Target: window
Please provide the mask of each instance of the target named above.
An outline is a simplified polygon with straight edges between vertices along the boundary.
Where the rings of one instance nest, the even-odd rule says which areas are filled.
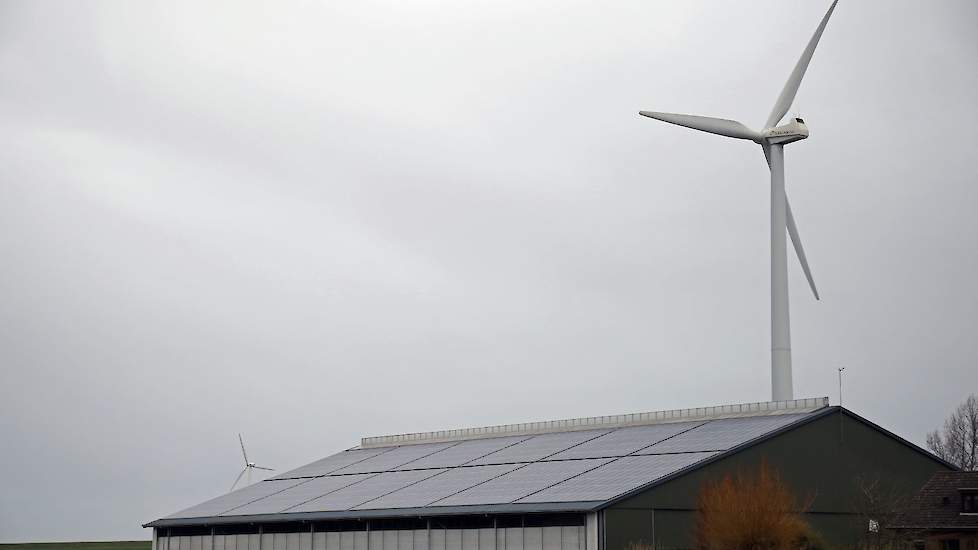
[[[225,525],[219,525],[215,526],[215,534],[220,535],[254,534],[259,534],[259,526],[255,524],[227,524]]]
[[[494,527],[494,517],[487,515],[459,515],[457,516],[449,516],[435,517],[431,518],[431,529],[469,529],[490,528]]]
[[[176,526],[169,528],[169,536],[180,536],[211,535],[211,527],[207,526]]]
[[[369,531],[395,530],[413,530],[426,529],[428,526],[428,522],[425,518],[413,517],[404,517],[400,518],[380,519],[373,519],[369,520]]]
[[[546,514],[529,514],[524,517],[524,524],[526,527],[567,526],[580,526],[585,525],[585,518],[584,514],[567,513],[550,513]]]
[[[355,519],[353,520],[346,519],[342,520],[338,520],[318,522],[314,523],[314,532],[333,532],[356,531],[363,531],[367,530],[367,522]]]
[[[978,491],[961,491],[961,513],[978,513]]]
[[[278,522],[264,524],[262,530],[263,533],[289,533],[310,532],[310,524],[303,522],[286,522],[276,523]]]

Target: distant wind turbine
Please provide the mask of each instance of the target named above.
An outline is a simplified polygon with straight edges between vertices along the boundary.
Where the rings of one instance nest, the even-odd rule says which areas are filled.
[[[769,166],[771,177],[771,319],[772,341],[772,401],[789,400],[793,398],[790,344],[790,333],[785,228],[790,238],[815,299],[819,297],[785,192],[783,146],[807,138],[810,133],[802,118],[794,118],[784,125],[776,126],[789,110],[821,36],[838,2],[834,0],[826,13],[790,75],[762,130],[754,130],[737,121],[692,115],[642,111],[641,115],[674,124],[728,137],[751,140],[761,145]]]
[[[271,471],[275,471],[273,469],[256,465],[255,463],[249,462],[241,434],[239,432],[239,441],[243,456],[245,467],[237,477],[231,487],[232,492],[243,477],[246,477],[246,485],[250,485],[252,482],[252,471],[255,469]]]

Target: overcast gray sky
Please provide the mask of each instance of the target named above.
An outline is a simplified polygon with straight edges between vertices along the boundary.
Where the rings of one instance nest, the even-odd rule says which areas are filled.
[[[147,538],[143,523],[226,491],[242,464],[235,434],[243,431],[253,459],[282,471],[353,445],[364,435],[769,399],[769,187],[759,147],[638,117],[639,109],[697,113],[761,124],[829,1],[592,1],[362,0],[255,4],[232,2],[3,2],[0,6],[0,391],[0,541]],[[796,396],[837,396],[836,367],[845,365],[845,405],[918,444],[978,383],[978,216],[978,123],[978,2],[842,1],[814,58],[793,110],[809,122],[812,138],[786,148],[788,191],[823,300],[815,303],[793,256],[789,268]]]

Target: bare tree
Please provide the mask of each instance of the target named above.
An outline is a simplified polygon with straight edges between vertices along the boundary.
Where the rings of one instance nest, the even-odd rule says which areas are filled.
[[[864,477],[860,476],[854,479],[858,492],[854,507],[858,519],[860,536],[854,543],[853,548],[860,550],[884,550],[910,548],[917,532],[899,531],[891,529],[910,508],[911,497],[895,486],[884,481],[878,477]]]
[[[972,393],[945,421],[943,431],[936,430],[928,434],[926,442],[928,448],[941,458],[958,466],[964,470],[975,471],[978,467],[978,397]]]

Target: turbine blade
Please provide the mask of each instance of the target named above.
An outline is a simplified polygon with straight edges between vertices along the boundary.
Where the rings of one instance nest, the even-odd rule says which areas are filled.
[[[241,448],[243,455],[244,461],[246,468],[249,463],[242,437],[240,433],[239,434],[239,440]]]
[[[237,477],[232,485],[230,490],[233,491],[238,483],[239,483],[242,477],[248,469],[247,467],[241,471]]]
[[[834,0],[796,64],[773,108],[765,124],[765,129],[775,126],[784,116],[788,112],[798,90],[822,34],[839,0]]]
[[[726,119],[680,114],[645,111],[640,111],[640,115],[689,128],[733,138],[753,140],[759,139],[760,133],[753,130],[739,122]]]
[[[785,200],[786,212],[786,220],[788,232],[800,263],[810,287],[816,300],[820,300],[819,294],[815,285],[813,278],[800,237],[798,233],[796,225],[787,196]]]
[[[810,287],[816,300],[821,300],[812,276],[803,247],[791,209],[790,204],[786,195],[785,199],[786,213],[786,221],[787,229],[798,258]],[[770,169],[770,146],[765,144],[761,146]]]
[[[253,466],[253,468],[257,469],[270,471],[274,471],[274,469],[265,467],[257,466]]]

